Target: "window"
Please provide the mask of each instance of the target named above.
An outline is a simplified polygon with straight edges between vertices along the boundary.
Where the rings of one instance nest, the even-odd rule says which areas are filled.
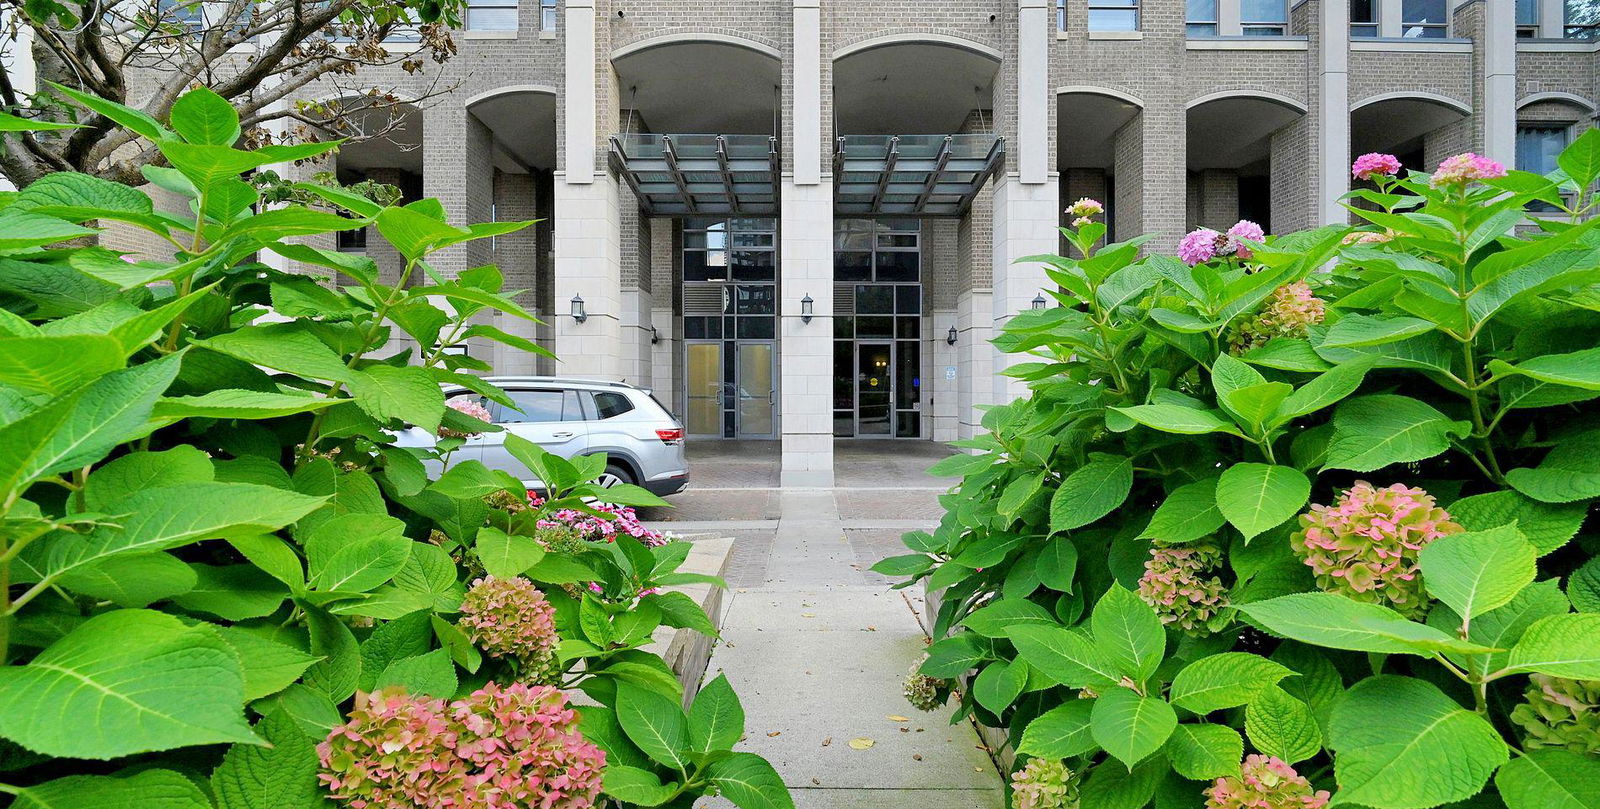
[[[1350,11],[1350,36],[1355,37],[1375,37],[1380,36],[1378,16],[1378,10],[1379,0],[1351,0]]]
[[[557,21],[558,7],[558,0],[540,0],[540,30],[545,31],[555,31],[558,27]]]
[[[368,243],[366,227],[357,229],[337,231],[336,236],[336,248],[339,252],[354,253],[365,253]]]
[[[1087,27],[1089,31],[1139,31],[1139,13],[1137,0],[1088,0]]]
[[[1067,27],[1066,12],[1066,0],[1056,0],[1055,7],[1057,31],[1065,31]]]
[[[1283,36],[1287,29],[1287,4],[1282,0],[1241,0],[1240,12],[1242,33],[1246,36]]]
[[[835,280],[845,281],[915,282],[920,279],[920,219],[840,219],[835,221]]]
[[[1186,34],[1190,37],[1198,37],[1215,36],[1219,33],[1218,24],[1218,0],[1186,0],[1187,16]]]
[[[596,392],[593,397],[599,419],[603,420],[624,414],[634,409],[633,405],[625,395],[611,392]]]
[[[1565,0],[1565,37],[1570,38],[1590,40],[1600,38],[1600,0]]]
[[[685,221],[683,236],[683,276],[685,281],[737,280],[742,281],[773,281],[776,277],[776,219],[739,218],[730,220],[690,219]]]
[[[498,407],[499,412],[496,423],[544,423],[582,420],[582,413],[575,393],[570,391],[552,390],[511,390],[506,392],[515,404],[514,408]]]
[[[1406,38],[1445,38],[1448,29],[1447,0],[1402,0],[1402,36]]]
[[[490,31],[515,31],[518,27],[517,0],[470,0],[467,8],[466,23],[467,30]]]
[[[1539,34],[1539,0],[1515,0],[1515,21],[1517,38],[1536,38]]]
[[[159,26],[173,26],[170,32],[181,29],[190,34],[200,33],[205,26],[203,0],[158,0],[157,8],[160,15]]]

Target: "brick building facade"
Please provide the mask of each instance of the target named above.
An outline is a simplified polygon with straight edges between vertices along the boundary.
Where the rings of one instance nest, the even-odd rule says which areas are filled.
[[[396,143],[352,144],[334,159],[341,179],[375,178],[439,200],[459,222],[543,218],[531,231],[453,250],[436,264],[446,274],[493,261],[550,324],[535,331],[561,358],[554,364],[489,346],[468,346],[502,372],[617,378],[650,388],[700,436],[781,439],[786,482],[829,484],[835,436],[952,440],[973,434],[983,406],[1015,391],[987,337],[1012,314],[1032,306],[1047,282],[1041,267],[1015,259],[1059,250],[1063,208],[1081,195],[1105,200],[1114,239],[1153,234],[1152,247],[1169,251],[1186,230],[1252,218],[1276,233],[1345,220],[1335,198],[1348,189],[1350,157],[1370,150],[1396,153],[1409,168],[1430,168],[1445,156],[1470,149],[1536,171],[1549,150],[1594,121],[1600,50],[1560,0],[994,0],[982,3],[809,0],[519,0],[475,0],[455,58],[420,79],[398,73],[373,80],[403,88],[441,80],[454,90],[411,110]],[[376,233],[345,246],[394,262]]]

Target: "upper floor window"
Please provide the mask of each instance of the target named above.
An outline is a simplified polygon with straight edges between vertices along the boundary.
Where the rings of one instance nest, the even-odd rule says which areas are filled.
[[[1066,0],[1056,0],[1055,5],[1056,27],[1058,31],[1066,31]]]
[[[1242,33],[1246,36],[1283,36],[1287,31],[1287,3],[1282,0],[1241,0],[1240,9],[1240,18]]]
[[[1517,169],[1543,175],[1558,169],[1557,159],[1570,143],[1572,128],[1569,124],[1557,122],[1518,123],[1516,134],[1515,157]],[[1546,202],[1536,201],[1528,205],[1528,209],[1534,211],[1555,211],[1556,207]]]
[[[1443,38],[1447,35],[1448,25],[1448,8],[1447,0],[1402,0],[1402,36],[1408,38]]]
[[[1350,11],[1350,36],[1355,37],[1376,37],[1380,35],[1378,15],[1379,0],[1351,0]]]
[[[1565,34],[1566,38],[1589,39],[1600,39],[1600,0],[1565,0]]]
[[[1188,37],[1198,37],[1215,36],[1219,33],[1218,12],[1218,0],[1186,0],[1187,17],[1186,32]]]
[[[840,219],[835,221],[835,279],[841,281],[917,282],[920,278],[920,221],[915,219]]]
[[[1516,35],[1520,38],[1536,38],[1539,34],[1539,0],[1515,0],[1515,13]]]
[[[540,30],[545,31],[555,31],[558,27],[557,17],[558,13],[558,0],[540,0]]]
[[[197,34],[205,28],[204,2],[200,0],[158,0],[157,8],[160,19],[158,24],[163,27],[170,26],[189,34]],[[177,30],[168,30],[167,33],[177,33]]]
[[[1138,0],[1088,0],[1087,27],[1089,31],[1139,31],[1139,15]]]
[[[517,0],[470,0],[467,7],[466,26],[468,30],[491,31],[514,31],[518,29]]]

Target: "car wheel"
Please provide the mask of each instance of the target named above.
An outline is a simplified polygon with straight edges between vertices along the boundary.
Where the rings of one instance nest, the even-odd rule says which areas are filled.
[[[608,464],[604,473],[596,479],[596,483],[603,488],[610,488],[624,484],[631,484],[635,482],[630,471],[622,466],[614,464]]]

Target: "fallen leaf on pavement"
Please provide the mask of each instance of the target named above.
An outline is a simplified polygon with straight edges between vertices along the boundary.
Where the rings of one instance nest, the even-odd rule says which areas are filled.
[[[875,745],[875,740],[863,737],[850,740],[848,744],[852,749],[861,750],[869,749]]]

